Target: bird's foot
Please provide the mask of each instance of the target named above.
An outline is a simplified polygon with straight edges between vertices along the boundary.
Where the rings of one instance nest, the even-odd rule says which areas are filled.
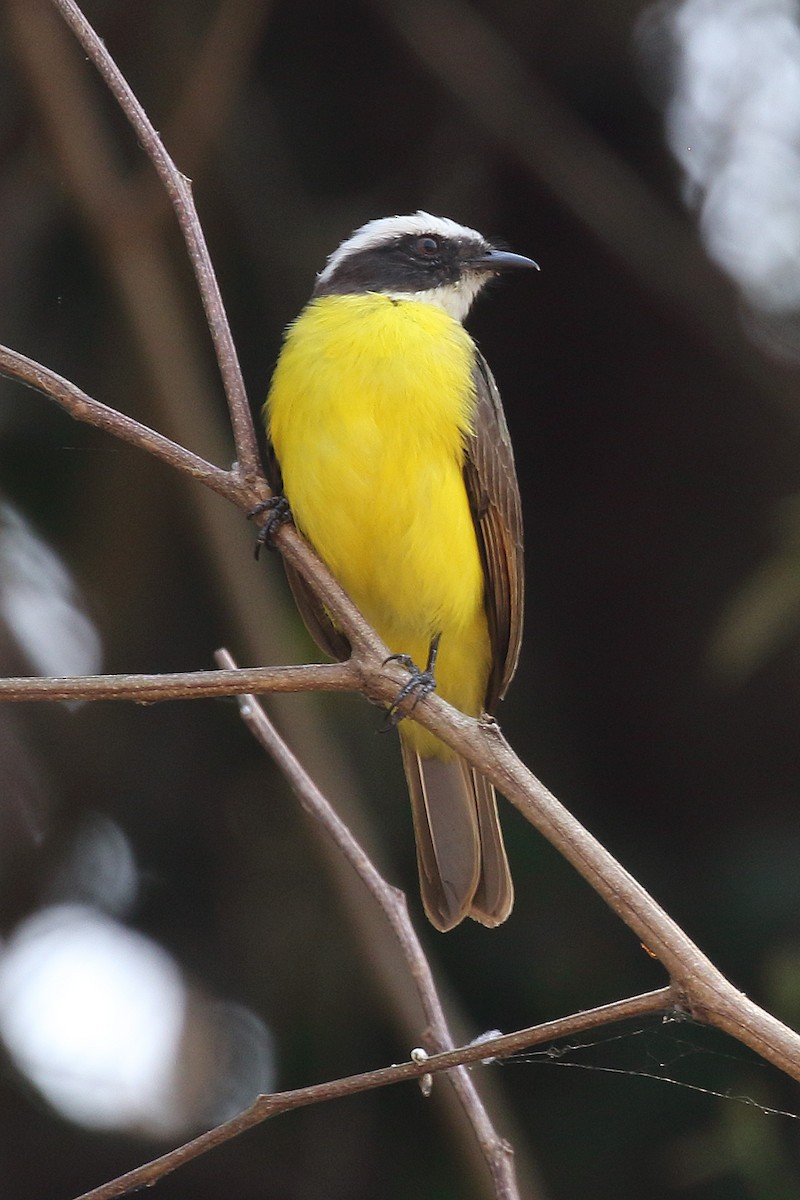
[[[398,662],[408,670],[410,677],[400,690],[387,711],[383,727],[384,731],[395,728],[404,717],[414,710],[419,702],[436,690],[434,670],[438,650],[439,636],[431,641],[426,669],[420,669],[409,655],[401,653],[389,655],[385,662]],[[413,701],[407,713],[399,711],[404,701],[413,695]]]
[[[292,514],[288,500],[283,496],[272,496],[258,504],[247,512],[248,519],[252,519],[266,512],[270,514],[266,521],[259,527],[256,539],[255,552],[255,558],[258,559],[262,546],[266,546],[268,550],[274,551],[275,547],[273,538],[276,531],[281,525],[292,521]]]

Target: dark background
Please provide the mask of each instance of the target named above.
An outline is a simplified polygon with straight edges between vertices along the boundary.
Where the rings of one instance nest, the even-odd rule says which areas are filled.
[[[702,249],[654,97],[670,92],[667,40],[643,66],[636,53],[640,3],[290,3],[88,3],[86,9],[194,187],[255,409],[261,406],[284,327],[302,305],[327,253],[365,219],[422,208],[466,222],[541,262],[540,277],[508,280],[479,303],[469,324],[498,377],[515,446],[526,524],[528,609],[521,669],[499,719],[520,756],[640,880],[736,984],[790,1025],[800,1017],[800,703],[791,499],[800,485],[797,369],[749,336],[756,318]],[[53,1112],[9,1052],[0,1066],[0,1191],[16,1200],[70,1197],[168,1148],[226,1109],[218,1093],[248,1102],[247,1052],[207,1017],[217,1004],[241,1006],[271,1030],[277,1073],[254,1084],[287,1089],[403,1059],[416,1041],[389,999],[404,986],[383,968],[358,882],[341,880],[272,766],[244,733],[231,701],[150,706],[7,707],[0,716],[0,934],[11,940],[32,914],[64,900],[98,907],[166,949],[183,972],[191,999],[170,1131],[88,1130]],[[180,239],[136,140],[46,3],[5,3],[0,48],[0,337],[110,403],[226,466],[232,455],[219,383]],[[46,400],[5,381],[0,392],[0,489],[67,566],[103,642],[102,671],[165,671],[209,667],[220,644],[246,663],[301,661],[314,653],[287,599],[276,556],[252,562],[252,532],[233,509],[137,452],[71,420]],[[587,1038],[594,1049],[476,1072],[519,1155],[527,1194],[566,1200],[781,1200],[800,1192],[796,1122],[713,1094],[750,1095],[769,1107],[800,1112],[796,1085],[737,1045],[693,1026],[652,1020]],[[408,897],[463,1035],[524,1026],[660,985],[664,977],[633,937],[513,809],[502,807],[518,900],[510,921],[494,933],[469,924],[442,938],[425,924],[417,896],[412,834],[396,744],[374,735],[380,714],[356,698],[286,699],[274,708],[285,734]],[[157,1184],[157,1197],[480,1197],[487,1185],[437,1083],[430,1103],[411,1085],[285,1116]],[[135,867],[135,887],[115,908],[81,848],[97,829],[122,837]],[[0,633],[3,673],[32,671],[11,621]],[[640,1076],[680,1078],[706,1093]]]

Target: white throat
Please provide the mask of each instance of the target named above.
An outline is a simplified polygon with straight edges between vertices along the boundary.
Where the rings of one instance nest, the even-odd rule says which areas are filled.
[[[486,281],[477,274],[467,275],[457,283],[423,291],[406,292],[394,291],[384,293],[393,299],[405,301],[414,301],[430,304],[443,310],[459,323],[463,323],[475,299]]]

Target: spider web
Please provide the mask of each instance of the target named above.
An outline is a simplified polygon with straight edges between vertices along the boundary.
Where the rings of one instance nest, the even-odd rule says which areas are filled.
[[[530,1064],[560,1067],[650,1080],[751,1107],[766,1115],[783,1117],[800,1121],[800,1114],[763,1103],[751,1096],[731,1089],[717,1089],[699,1081],[714,1073],[720,1060],[730,1064],[737,1073],[767,1070],[769,1065],[745,1047],[737,1048],[736,1052],[720,1049],[721,1043],[730,1044],[720,1032],[696,1022],[688,1015],[672,1013],[611,1033],[551,1044],[537,1050],[520,1052],[498,1062],[505,1066]]]

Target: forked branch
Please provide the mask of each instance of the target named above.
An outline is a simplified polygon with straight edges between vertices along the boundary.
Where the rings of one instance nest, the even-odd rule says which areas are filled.
[[[291,1108],[453,1068],[628,1016],[678,1006],[739,1039],[796,1079],[800,1079],[800,1037],[738,992],[653,899],[518,760],[495,725],[469,719],[433,696],[416,706],[413,717],[475,765],[574,866],[666,969],[672,983],[659,991],[473,1047],[436,1054],[423,1064],[411,1063],[261,1099],[242,1115],[174,1152],[86,1196],[102,1200],[144,1185],[256,1123]],[[181,226],[203,299],[229,403],[239,464],[230,472],[215,466],[143,425],[90,398],[66,380],[11,350],[0,350],[0,371],[51,396],[77,419],[89,422],[152,454],[247,511],[269,493],[259,467],[254,430],[225,313],[187,180],[180,174],[105,47],[72,0],[52,0],[108,84],[160,175]],[[351,662],[327,666],[268,668],[242,673],[223,672],[164,677],[121,676],[78,680],[9,680],[0,685],[0,699],[126,698],[137,701],[276,691],[353,689],[384,705],[395,697],[402,668],[385,663],[386,649],[313,553],[291,526],[277,532],[277,545],[312,585],[353,646]],[[259,718],[252,718],[306,803],[314,786],[303,780],[299,765]],[[397,936],[408,941],[408,930],[388,898],[384,908]],[[337,841],[369,887],[372,868]],[[433,1050],[450,1044],[446,1026],[434,1024]],[[497,1195],[504,1195],[503,1168],[496,1166]],[[425,983],[423,1004],[432,1003]],[[393,893],[381,880],[385,899]],[[256,701],[247,701],[252,716]]]
[[[646,892],[523,765],[504,740],[497,726],[466,718],[434,695],[415,707],[414,717],[487,775],[532,824],[559,849],[662,963],[681,990],[685,1003],[696,1016],[727,1031],[800,1080],[800,1037],[738,992]],[[190,192],[110,55],[73,0],[52,0],[110,86],[164,182],[187,241],[207,308],[213,308],[219,295],[204,240]],[[226,473],[82,394],[35,363],[14,361],[12,351],[2,358],[4,371],[53,395],[58,402],[72,407],[76,417],[102,426],[173,464],[244,508],[266,488],[241,482],[237,472]],[[284,525],[275,536],[279,547],[313,586],[353,646],[352,668],[357,688],[376,703],[390,703],[396,693],[399,668],[385,664],[385,648],[332,577],[292,527]],[[236,355],[228,350],[227,321],[215,312],[215,338],[224,378],[239,372]],[[237,382],[232,389],[235,420],[253,426],[248,406],[239,402],[243,393]],[[263,690],[289,690],[287,675],[277,676]],[[337,688],[344,685],[344,676],[332,669],[329,679]],[[63,695],[63,681],[55,681],[54,694]],[[293,680],[304,690],[311,677]],[[141,698],[133,686],[128,698]],[[116,695],[127,694],[121,685]]]

